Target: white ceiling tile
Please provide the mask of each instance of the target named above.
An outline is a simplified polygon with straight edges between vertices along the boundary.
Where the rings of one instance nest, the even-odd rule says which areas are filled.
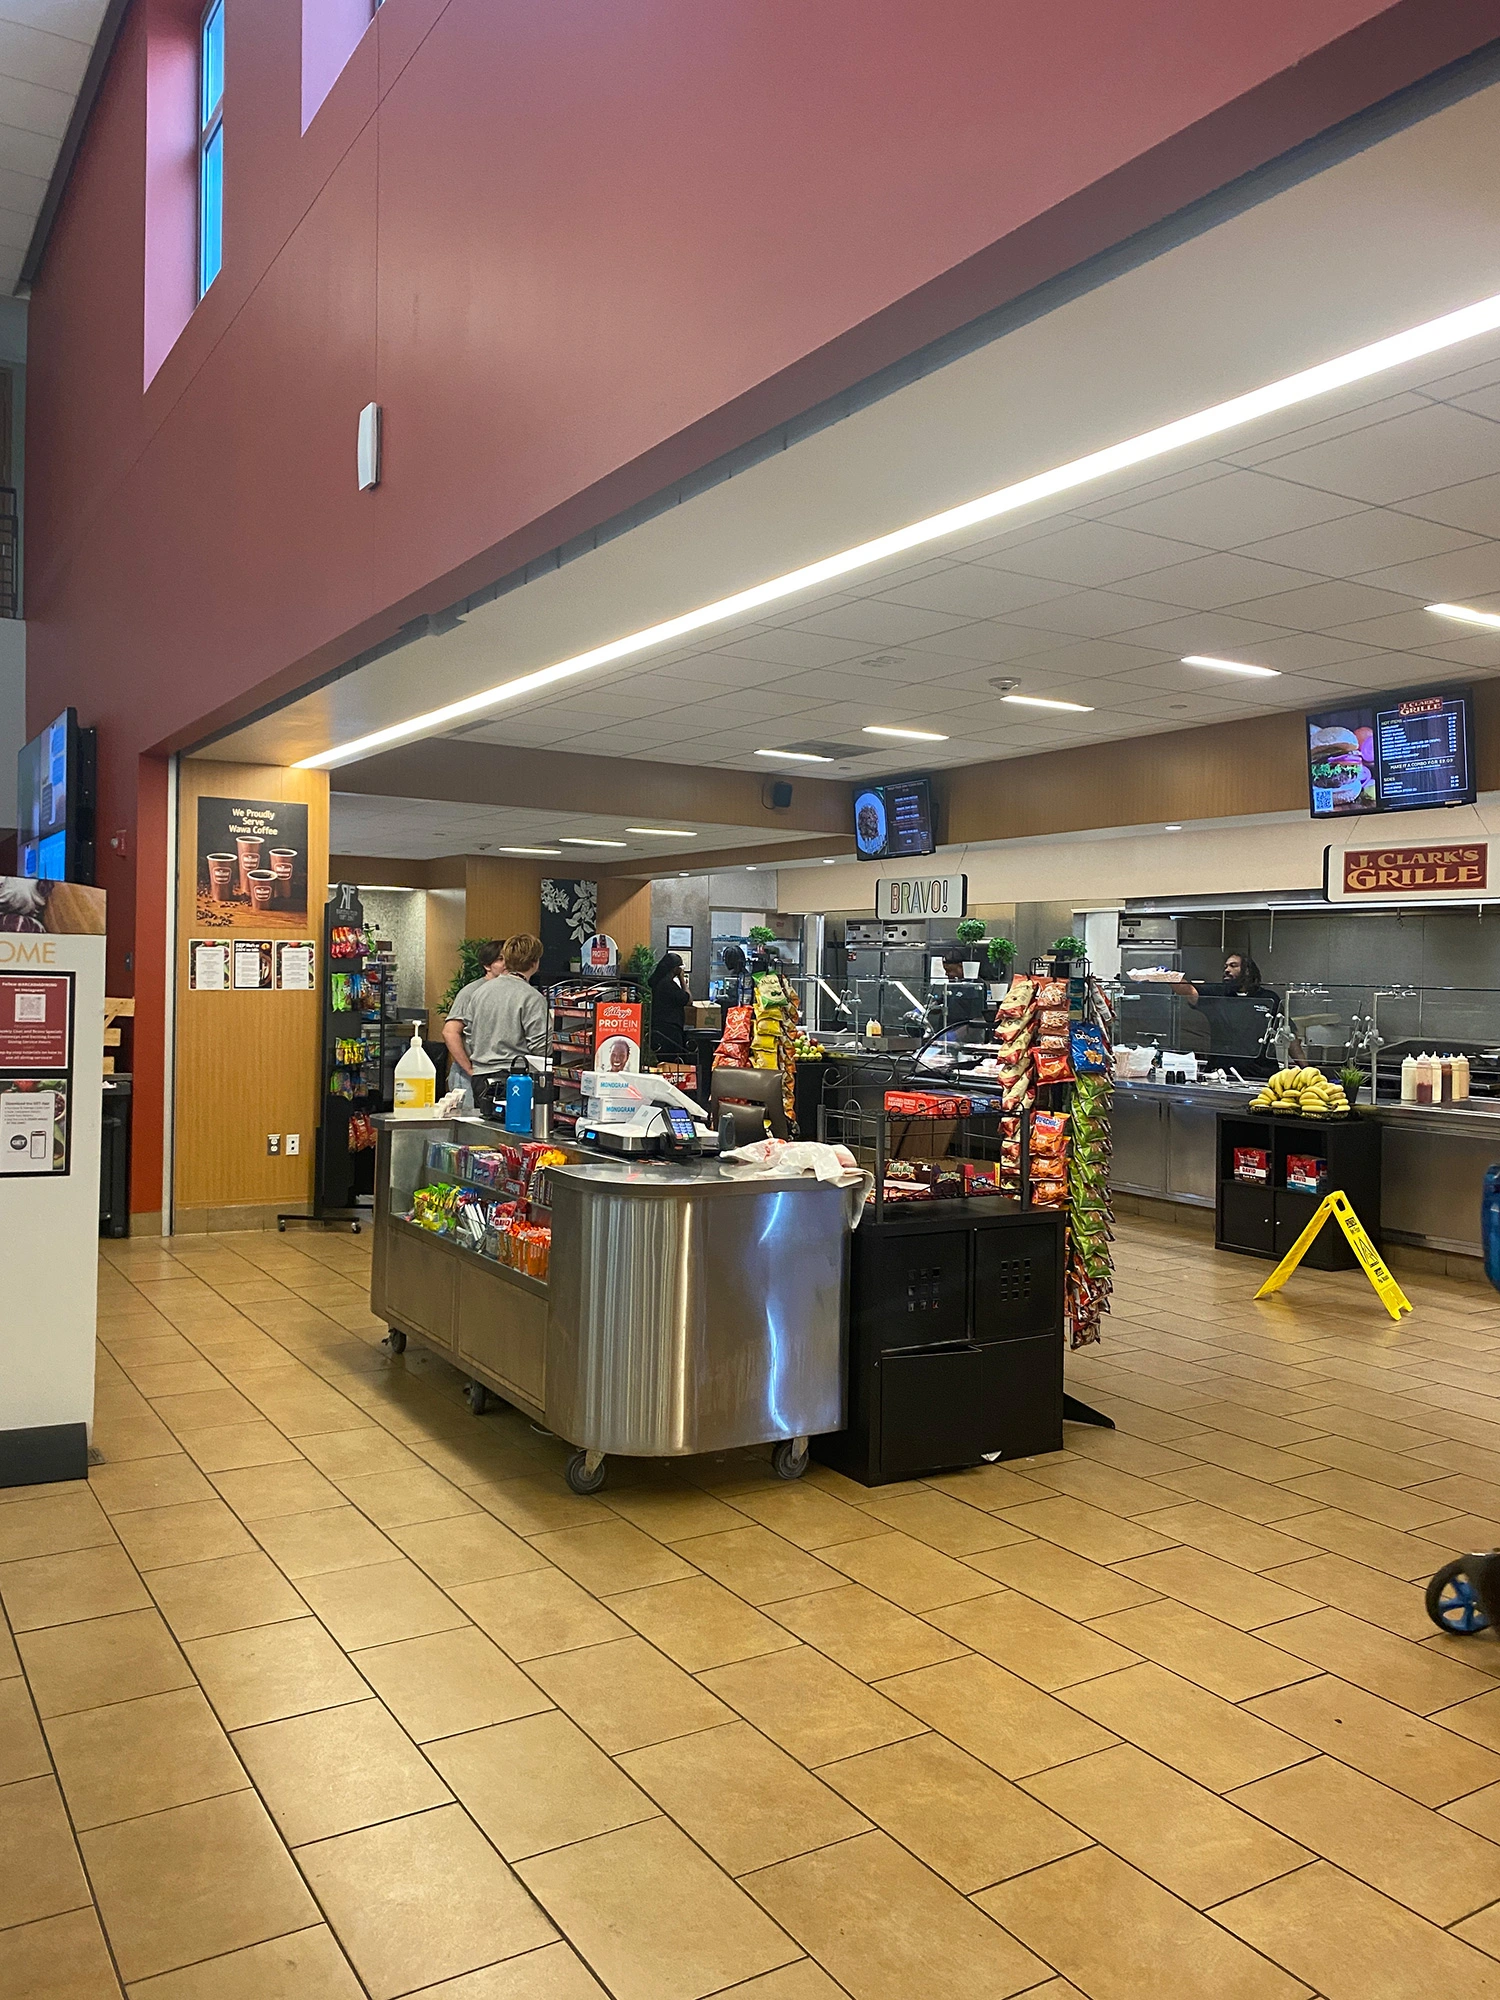
[[[97,36],[106,8],[107,0],[0,0],[0,22],[46,32],[50,36],[65,37],[91,46]]]
[[[1055,643],[1055,634],[1042,630],[1003,624],[993,621],[979,621],[966,626],[954,628],[932,639],[915,641],[905,650],[913,655],[1000,665],[1006,665],[1047,649]]]
[[[1283,709],[1304,704],[1315,704],[1325,696],[1338,697],[1350,683],[1346,680],[1331,680],[1314,676],[1281,674],[1275,679],[1240,679],[1176,662],[1141,668],[1120,680],[1147,692],[1200,694],[1217,699],[1235,699],[1257,708]],[[1410,660],[1402,655],[1404,667],[1409,671]],[[1233,698],[1224,691],[1235,689]]]
[[[1452,399],[1458,408],[1494,421],[1500,420],[1500,382],[1485,388],[1475,390]]]
[[[1409,667],[1419,659],[1445,663],[1464,668],[1468,673],[1487,678],[1500,671],[1500,633],[1475,635],[1467,638],[1457,636],[1460,628],[1454,627],[1455,636],[1444,641],[1440,649],[1426,648],[1421,653],[1404,656]]]
[[[881,601],[901,604],[918,609],[972,619],[1001,617],[1067,594],[1069,585],[1019,575],[977,563],[963,563],[923,581],[882,593]]]
[[[1476,356],[1473,363],[1453,373],[1428,378],[1420,384],[1424,394],[1444,401],[1457,401],[1474,392],[1500,382],[1500,345],[1491,341],[1478,340],[1464,345],[1462,352]],[[1484,359],[1479,358],[1486,348],[1490,350]]]
[[[983,560],[983,565],[1031,577],[1097,588],[1183,560],[1198,552],[1191,546],[1107,521],[1083,521]]]
[[[1094,497],[1081,502],[1075,500],[1072,511],[1076,515],[1090,519],[1112,518],[1124,504],[1140,505],[1157,498],[1181,492],[1220,476],[1227,469],[1220,458],[1207,455],[1202,461],[1152,478],[1137,480],[1127,473],[1101,484]]]
[[[1434,405],[1271,460],[1267,469],[1282,477],[1328,492],[1379,504],[1410,499],[1422,493],[1500,471],[1500,426],[1445,404]]]
[[[1324,398],[1286,413],[1250,439],[1224,445],[1221,456],[1239,466],[1263,466],[1291,450],[1304,448],[1363,430],[1373,424],[1429,407],[1425,387],[1394,396],[1370,397],[1369,384],[1354,385],[1345,393],[1350,400],[1345,408],[1329,413]]]
[[[1162,604],[1103,590],[1078,590],[1058,599],[1017,612],[1011,620],[999,621],[1016,629],[1030,629],[1059,635],[1105,637],[1128,632],[1135,627],[1159,621],[1168,611]]]
[[[1402,504],[1400,511],[1403,515],[1471,531],[1487,536],[1500,537],[1500,473],[1443,488]]]
[[[1285,629],[1264,619],[1239,616],[1211,609],[1134,630],[1130,635],[1131,643],[1177,658],[1189,653],[1211,654],[1254,662],[1257,658],[1256,648],[1274,638],[1285,636]]]
[[[1467,530],[1415,518],[1414,514],[1375,508],[1346,516],[1339,520],[1264,540],[1244,553],[1292,564],[1326,577],[1358,577],[1396,564],[1468,546],[1473,538]]]
[[[1101,712],[1126,714],[1168,721],[1179,727],[1236,719],[1269,705],[1189,691],[1152,691],[1131,683],[1092,683],[1091,691]]]
[[[1061,645],[1004,670],[1025,681],[1040,673],[1079,675],[1087,677],[1117,675],[1173,657],[1158,647],[1143,647],[1121,640],[1085,640]]]
[[[1296,630],[1317,632],[1361,620],[1400,614],[1407,607],[1399,594],[1366,584],[1326,579],[1290,591],[1256,599],[1236,608],[1241,616]]]
[[[75,92],[38,85],[0,72],[0,122],[59,141],[65,134],[74,101]]]
[[[827,667],[856,657],[865,642],[835,638],[793,628],[780,628],[733,640],[716,650],[720,657],[764,662],[798,669]]]
[[[0,117],[0,168],[40,181],[44,190],[58,158],[60,140],[12,125]]]
[[[1386,652],[1407,653],[1440,648],[1445,652],[1462,643],[1466,635],[1462,627],[1439,620],[1424,610],[1415,608],[1403,614],[1360,621],[1335,629],[1331,635],[1370,649],[1372,653]]]
[[[1317,580],[1302,569],[1290,568],[1279,562],[1254,560],[1241,554],[1222,552],[1198,557],[1149,574],[1131,579],[1120,589],[1134,598],[1196,609],[1215,609],[1271,594]]]
[[[868,645],[901,645],[951,629],[959,622],[950,615],[917,610],[906,606],[873,599],[853,601],[837,609],[799,618],[796,629],[835,638],[861,641]]]
[[[1229,550],[1293,528],[1324,522],[1355,510],[1356,503],[1258,472],[1235,470],[1182,492],[1124,507],[1110,518],[1121,524],[1173,536],[1205,548]]]
[[[1500,590],[1500,542],[1482,542],[1460,551],[1428,557],[1371,573],[1364,581],[1380,584],[1420,599],[1424,604],[1435,601],[1471,602]]]

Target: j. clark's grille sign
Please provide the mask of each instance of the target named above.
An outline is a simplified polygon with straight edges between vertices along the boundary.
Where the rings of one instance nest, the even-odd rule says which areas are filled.
[[[1350,848],[1342,854],[1342,892],[1347,896],[1472,895],[1487,889],[1488,842],[1476,842],[1412,847]]]
[[[958,919],[965,914],[967,906],[967,876],[960,875],[925,875],[897,878],[878,878],[876,885],[875,915],[886,920],[925,919]]]

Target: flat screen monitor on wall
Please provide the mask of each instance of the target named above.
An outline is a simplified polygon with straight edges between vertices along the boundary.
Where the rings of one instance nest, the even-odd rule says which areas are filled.
[[[94,876],[94,731],[79,729],[75,711],[70,708],[23,747],[18,756],[17,805],[17,865],[22,877],[92,883]]]
[[[1392,692],[1306,716],[1311,814],[1318,819],[1474,803],[1476,795],[1472,690],[1465,686]]]
[[[922,777],[859,788],[854,795],[854,818],[857,850],[863,859],[902,859],[933,854],[936,844],[930,780]]]

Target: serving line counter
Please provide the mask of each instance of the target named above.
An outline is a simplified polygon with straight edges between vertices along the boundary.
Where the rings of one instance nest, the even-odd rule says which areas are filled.
[[[414,1336],[471,1377],[471,1406],[481,1411],[491,1390],[576,1447],[566,1475],[577,1492],[595,1491],[604,1483],[606,1455],[681,1456],[772,1442],[777,1472],[793,1478],[806,1468],[809,1437],[844,1426],[843,1362],[850,1230],[862,1188],[846,1189],[807,1178],[776,1178],[704,1157],[678,1162],[609,1158],[568,1140],[554,1147],[565,1159],[546,1168],[551,1239],[547,1277],[534,1276],[408,1219],[416,1191],[436,1179],[496,1196],[495,1185],[429,1166],[429,1147],[500,1148],[517,1142],[502,1126],[477,1118],[377,1117],[378,1136],[371,1310],[388,1324],[396,1351]]]
[[[1480,1200],[1485,1169],[1500,1158],[1500,1106],[1482,1109],[1472,1100],[1463,1106],[1437,1107],[1386,1103],[1358,1106],[1357,1117],[1381,1127],[1381,1229],[1385,1240],[1455,1254],[1481,1257]],[[1118,1082],[1114,1091],[1112,1185],[1117,1190],[1210,1209],[1215,1206],[1218,1165],[1216,1131],[1218,1113],[1245,1109],[1255,1087]]]

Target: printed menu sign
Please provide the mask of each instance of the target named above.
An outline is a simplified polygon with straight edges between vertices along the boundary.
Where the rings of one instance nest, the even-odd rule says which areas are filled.
[[[313,991],[315,984],[315,944],[311,941],[277,941],[275,946],[276,964],[276,986],[280,991]]]
[[[272,942],[265,940],[250,940],[235,938],[232,944],[232,985],[235,990],[263,991],[273,989]]]
[[[226,941],[194,939],[189,943],[189,984],[191,989],[199,991],[226,991],[229,986],[229,945]]]
[[[204,931],[305,934],[307,928],[309,815],[306,803],[203,797],[197,803],[196,926]]]
[[[69,1170],[68,1125],[68,1081],[64,1078],[0,1079],[0,1177],[47,1175],[66,1175]]]
[[[72,974],[35,975],[0,973],[0,1068],[63,1069],[69,1065],[72,986]]]

